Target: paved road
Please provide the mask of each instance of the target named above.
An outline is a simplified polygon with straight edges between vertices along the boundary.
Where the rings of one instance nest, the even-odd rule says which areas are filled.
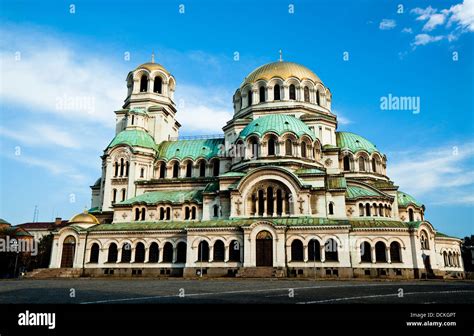
[[[294,304],[355,303],[474,303],[474,282],[464,281],[357,281],[332,281],[265,279],[216,279],[200,280],[172,279],[72,279],[30,280],[0,280],[0,303],[69,303],[90,304],[113,303],[280,303]]]

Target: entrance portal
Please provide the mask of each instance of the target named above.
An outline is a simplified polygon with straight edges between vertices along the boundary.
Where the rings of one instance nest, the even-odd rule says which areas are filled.
[[[61,268],[72,268],[73,266],[75,252],[75,248],[76,242],[74,237],[73,236],[69,236],[64,240],[63,245],[61,263]]]
[[[262,231],[257,234],[256,239],[256,267],[263,266],[273,266],[273,238],[270,232],[266,231]]]

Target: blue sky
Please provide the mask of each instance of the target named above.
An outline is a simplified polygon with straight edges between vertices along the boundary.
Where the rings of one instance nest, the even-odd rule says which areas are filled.
[[[221,128],[232,116],[232,95],[247,74],[258,66],[278,59],[278,50],[283,49],[283,59],[303,64],[313,70],[331,90],[333,95],[333,112],[339,116],[339,129],[364,135],[388,156],[388,173],[401,190],[410,193],[427,206],[426,216],[441,232],[462,237],[473,233],[474,180],[473,60],[474,1],[406,1],[402,10],[398,6],[402,1],[185,1],[145,1],[109,1],[99,4],[95,1],[0,1],[0,119],[0,217],[15,224],[32,220],[34,208],[38,204],[40,220],[50,220],[56,216],[67,218],[90,205],[90,187],[100,174],[100,154],[114,136],[114,110],[121,108],[126,92],[125,79],[128,71],[149,60],[152,50],[156,52],[156,61],[168,68],[177,80],[176,98],[182,135],[221,133]],[[420,100],[420,113],[404,110],[381,110],[380,99],[389,95],[400,97],[414,97]],[[76,6],[71,14],[70,2]]]

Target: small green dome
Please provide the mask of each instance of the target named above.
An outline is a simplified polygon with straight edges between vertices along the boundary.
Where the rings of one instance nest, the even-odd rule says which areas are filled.
[[[151,135],[146,132],[142,130],[134,129],[129,130],[125,130],[116,135],[115,137],[109,145],[108,148],[111,148],[116,146],[125,144],[133,147],[137,146],[151,149],[156,150],[156,145],[154,140]]]
[[[346,149],[354,153],[361,150],[364,150],[371,154],[371,153],[376,152],[380,152],[375,145],[363,137],[353,133],[349,132],[336,132],[336,136],[337,146],[342,149]]]
[[[304,122],[292,116],[280,114],[273,114],[255,119],[246,126],[240,133],[240,138],[246,138],[252,134],[255,134],[261,137],[266,133],[270,132],[274,132],[279,135],[289,132],[293,133],[299,137],[303,135],[308,135],[311,139],[315,140],[315,135]]]
[[[423,205],[419,202],[412,196],[403,192],[399,191],[397,191],[397,196],[398,206],[405,207],[406,207],[410,204],[412,204],[418,207],[422,207]]]

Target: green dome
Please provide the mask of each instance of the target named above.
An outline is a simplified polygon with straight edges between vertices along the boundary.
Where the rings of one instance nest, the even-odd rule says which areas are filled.
[[[311,139],[315,140],[315,135],[304,122],[292,116],[280,114],[273,114],[255,119],[242,130],[240,134],[240,138],[247,138],[250,134],[255,134],[261,137],[266,133],[270,132],[274,132],[279,135],[289,132],[293,133],[299,137],[303,135],[308,135]]]
[[[400,191],[397,191],[397,194],[398,206],[405,207],[406,207],[410,204],[412,204],[418,207],[424,206],[420,203],[413,197],[412,196]]]
[[[136,129],[130,130],[125,130],[116,135],[115,137],[109,145],[108,148],[111,148],[116,146],[125,144],[133,147],[137,146],[151,149],[156,150],[156,145],[151,135],[144,131]]]
[[[375,145],[363,137],[353,133],[349,132],[336,132],[336,139],[338,147],[349,150],[354,153],[361,150],[364,150],[371,154],[371,153],[376,152],[380,152]]]

